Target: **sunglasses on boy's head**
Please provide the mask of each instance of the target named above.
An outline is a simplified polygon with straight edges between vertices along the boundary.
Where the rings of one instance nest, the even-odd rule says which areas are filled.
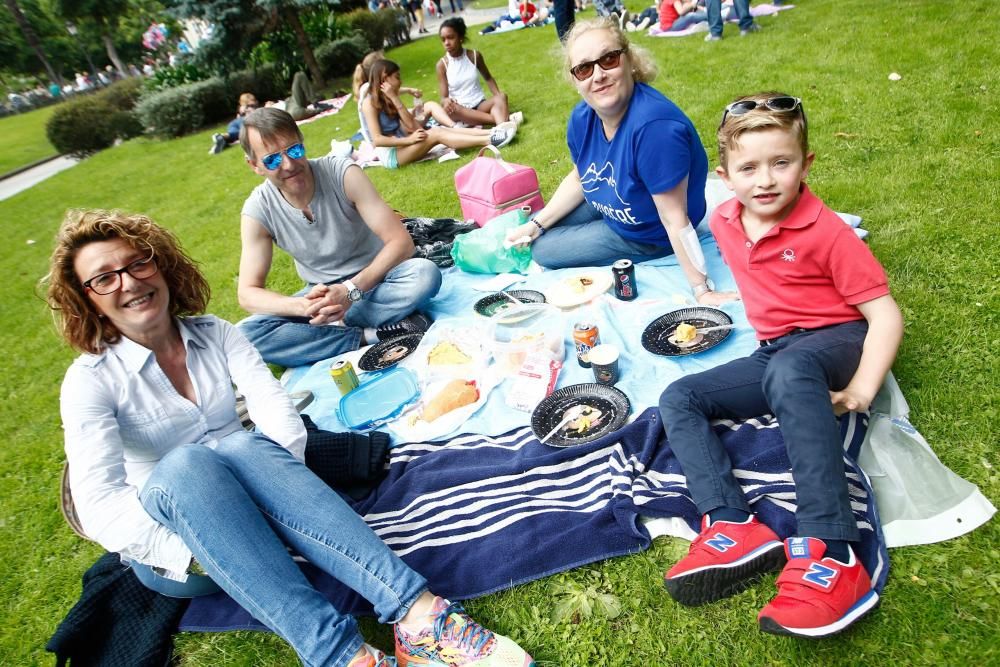
[[[802,113],[803,119],[805,122],[805,115],[801,98],[789,96],[778,96],[759,101],[757,100],[741,100],[730,104],[726,106],[720,123],[720,127],[724,124],[729,116],[741,116],[749,113],[760,106],[776,112],[792,112],[798,110]]]
[[[286,155],[291,159],[299,159],[305,156],[305,149],[303,143],[296,143],[283,150],[264,156],[261,160],[264,167],[269,171],[273,171],[279,168],[283,160],[283,156]]]
[[[569,69],[570,73],[579,81],[584,81],[591,77],[595,69],[595,65],[606,71],[614,69],[620,66],[622,55],[627,51],[624,49],[617,49],[604,54],[597,59],[580,63]]]

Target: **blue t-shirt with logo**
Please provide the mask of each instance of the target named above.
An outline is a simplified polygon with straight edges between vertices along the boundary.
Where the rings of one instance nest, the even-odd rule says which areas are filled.
[[[687,195],[688,218],[697,226],[706,213],[705,189],[708,167],[708,159],[694,125],[674,103],[647,84],[636,83],[629,107],[613,139],[606,139],[600,117],[583,101],[572,111],[567,132],[567,143],[580,177],[586,200],[600,212],[608,225],[624,239],[663,246],[671,245],[652,199],[652,193],[667,192],[688,176]]]

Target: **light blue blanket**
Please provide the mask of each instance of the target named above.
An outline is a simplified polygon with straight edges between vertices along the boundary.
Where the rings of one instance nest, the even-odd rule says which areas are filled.
[[[669,257],[636,265],[636,275],[639,297],[631,302],[618,301],[610,290],[586,305],[564,311],[565,357],[557,387],[593,381],[593,372],[578,365],[572,343],[572,328],[575,322],[585,319],[598,324],[602,343],[613,343],[620,351],[621,380],[616,386],[628,395],[635,415],[658,403],[659,395],[670,382],[686,374],[707,369],[736,358],[748,355],[757,346],[741,302],[728,303],[721,308],[733,318],[736,328],[722,344],[704,353],[678,358],[659,357],[646,351],[640,341],[643,330],[651,322],[667,312],[693,305],[690,289],[675,259]],[[337,431],[346,430],[335,415],[340,396],[328,373],[331,360],[326,360],[291,373],[286,383],[290,391],[310,389],[317,399],[305,410],[321,428]],[[476,318],[472,305],[486,294],[473,288],[493,277],[470,274],[452,268],[444,271],[443,287],[428,309],[437,326],[446,325],[451,318]],[[505,405],[506,393],[513,382],[506,380],[495,389],[484,406],[454,433],[498,434],[529,423],[530,414],[511,409]],[[735,290],[731,274],[721,259],[717,246],[710,235],[701,237],[710,275],[719,290]],[[529,275],[513,288],[543,290],[556,282],[580,273],[582,269],[562,269]],[[356,362],[359,355],[355,352],[343,356]],[[597,270],[611,272],[605,267]]]

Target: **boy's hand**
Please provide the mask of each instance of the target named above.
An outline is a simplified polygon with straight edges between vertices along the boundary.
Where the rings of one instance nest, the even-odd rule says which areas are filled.
[[[864,412],[868,410],[874,397],[865,395],[859,392],[849,385],[842,390],[829,392],[835,415],[839,416],[849,412]]]
[[[697,303],[701,305],[718,306],[730,301],[740,300],[740,295],[736,292],[719,292],[711,290],[698,295],[696,298]]]

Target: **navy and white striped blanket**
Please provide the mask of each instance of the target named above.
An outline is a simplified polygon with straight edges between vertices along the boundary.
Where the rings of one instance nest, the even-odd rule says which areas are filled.
[[[389,475],[374,493],[355,507],[371,527],[415,570],[426,576],[435,592],[453,599],[472,598],[598,560],[641,551],[652,543],[638,516],[681,517],[695,530],[700,518],[689,497],[678,462],[668,446],[658,411],[649,408],[630,425],[595,442],[563,450],[540,444],[527,427],[498,436],[468,435],[437,443],[411,443],[392,449]],[[716,425],[732,458],[734,470],[755,512],[783,538],[794,533],[795,494],[787,456],[776,420],[765,417],[736,423],[724,421]],[[854,461],[866,429],[866,417],[852,414],[842,418],[846,467],[853,507],[862,536],[859,554],[880,593],[888,573],[888,559],[869,482]],[[188,631],[262,628],[224,594],[193,600],[180,626]],[[316,569],[305,566],[310,577],[341,610],[362,615],[372,610],[364,600]]]

